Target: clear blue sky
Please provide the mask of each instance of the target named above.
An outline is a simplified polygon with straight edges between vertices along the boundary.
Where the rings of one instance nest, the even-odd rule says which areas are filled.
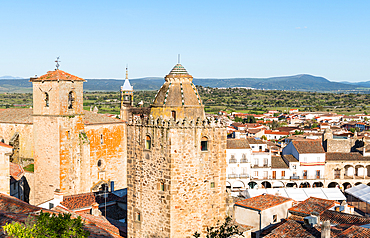
[[[7,75],[26,77],[43,74],[55,67],[54,58],[60,56],[62,70],[84,78],[125,78],[125,65],[129,64],[130,78],[166,75],[177,62],[177,54],[181,53],[181,63],[195,77],[264,77],[299,74],[306,73],[325,77],[332,81],[363,81],[370,80],[370,1],[245,1],[192,1],[108,1],[12,1],[0,0],[0,76]]]

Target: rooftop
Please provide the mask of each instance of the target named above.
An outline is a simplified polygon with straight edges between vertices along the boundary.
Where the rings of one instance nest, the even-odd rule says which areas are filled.
[[[271,159],[271,168],[289,168],[289,167],[285,162],[281,156],[272,156]]]
[[[270,208],[284,203],[290,201],[294,201],[290,198],[287,198],[279,196],[268,194],[263,194],[258,196],[246,199],[235,203],[236,205],[261,211]]]
[[[15,109],[11,108],[13,109],[8,109],[0,111],[0,123],[22,124],[33,124],[33,119],[32,115],[33,113],[33,109],[24,108],[20,109]],[[84,118],[85,124],[96,124],[115,123],[124,122],[121,120],[113,118],[100,114],[88,111],[84,111]]]
[[[289,209],[289,212],[299,215],[303,216],[307,216],[311,214],[312,212],[316,212],[320,214],[320,215],[327,210],[335,206],[336,202],[332,200],[323,199],[314,197],[310,197],[297,205]]]
[[[21,165],[14,163],[10,162],[10,175],[16,180],[20,180],[24,174],[24,170]]]
[[[227,139],[227,149],[250,149],[250,147],[247,139]]]
[[[320,141],[316,141],[300,140],[294,140],[292,141],[293,145],[300,154],[315,153],[325,153]]]
[[[358,161],[363,160],[363,156],[360,153],[356,152],[349,153],[333,152],[329,152],[327,153],[326,154],[326,161],[339,161],[337,160],[344,161]]]
[[[283,155],[283,159],[284,158],[289,162],[299,162],[298,159],[297,159],[292,155]]]
[[[31,78],[30,82],[39,81],[60,81],[58,80],[67,81],[86,81],[83,79],[65,72],[61,70],[58,69],[53,71],[48,71],[46,74],[41,76],[37,78]]]

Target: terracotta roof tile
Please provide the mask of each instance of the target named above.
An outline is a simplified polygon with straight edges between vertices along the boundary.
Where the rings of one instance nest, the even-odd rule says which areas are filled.
[[[19,180],[23,177],[24,173],[24,169],[21,166],[21,165],[10,162],[10,174],[15,180]]]
[[[285,162],[281,156],[271,156],[271,168],[289,168],[289,167]]]
[[[13,147],[9,145],[2,142],[0,142],[0,146],[9,148],[13,148]]]
[[[124,199],[119,197],[114,194],[110,193],[108,193],[108,197],[106,199],[102,196],[99,196],[91,192],[89,193],[85,193],[73,195],[65,196],[64,195],[62,203],[60,204],[71,210],[77,210],[85,208],[90,208],[92,204],[96,202],[99,204],[101,204],[105,202],[115,201],[119,200]]]
[[[332,200],[321,199],[321,198],[310,197],[297,205],[292,207],[293,208],[288,209],[289,211],[290,212],[297,215],[306,216],[310,215],[312,212],[316,212],[320,214],[320,215],[327,210],[335,206],[336,202]]]
[[[313,153],[325,153],[320,141],[309,141],[305,140],[299,141],[300,140],[295,140],[291,142],[300,154]]]
[[[8,195],[2,194],[0,192],[0,211],[3,212],[22,213],[28,213],[37,211],[41,210],[41,208],[31,205],[16,198]]]
[[[25,124],[31,124],[33,123],[33,119],[32,115],[33,113],[33,109],[5,109],[7,110],[0,111],[0,123]],[[84,109],[84,120],[85,124],[89,125],[92,124],[99,124],[120,123],[124,123],[124,121],[101,114],[93,113],[95,112],[85,111]]]
[[[361,227],[354,225],[335,237],[340,238],[359,238],[370,237],[370,229]]]
[[[227,139],[227,149],[250,149],[250,147],[248,141],[249,140],[243,139]]]
[[[283,223],[272,231],[271,233],[264,237],[267,238],[304,238],[314,238],[318,237],[317,234],[314,235],[307,230],[299,223],[293,220],[287,220],[287,221]]]
[[[257,140],[253,138],[246,138],[249,144],[264,144],[266,143],[261,140]]]
[[[336,161],[340,160],[345,161],[357,161],[362,160],[364,159],[362,155],[360,153],[356,152],[347,153],[333,152],[330,152],[326,153],[326,161]]]
[[[55,81],[59,80],[68,81],[86,81],[83,79],[65,72],[61,70],[55,70],[53,71],[48,71],[46,74],[41,76],[37,78],[31,78],[30,82],[37,81]]]
[[[249,208],[256,210],[263,210],[282,204],[289,201],[294,201],[290,198],[287,198],[279,196],[268,194],[263,194],[265,195],[261,195],[243,200],[235,203],[235,205],[236,205]]]
[[[292,155],[283,155],[283,159],[284,158],[289,162],[299,162],[298,159],[297,159]]]
[[[322,215],[321,213],[320,220],[323,220],[321,221],[329,220],[331,224],[370,224],[370,218],[368,218],[361,216],[344,213],[339,212],[330,210],[326,210]]]
[[[8,109],[0,111],[0,123],[5,123],[24,124],[31,124],[33,123],[32,112],[33,114],[33,109],[23,108],[21,109]]]

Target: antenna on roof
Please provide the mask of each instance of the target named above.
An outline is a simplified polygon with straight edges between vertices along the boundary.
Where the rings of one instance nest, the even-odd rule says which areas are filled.
[[[178,64],[180,64],[180,54],[178,54]]]
[[[62,62],[60,61],[59,61],[59,57],[60,59],[59,55],[55,61],[56,63],[56,70],[58,70],[60,65],[59,66],[59,62]]]
[[[128,64],[126,64],[126,79],[128,79]]]

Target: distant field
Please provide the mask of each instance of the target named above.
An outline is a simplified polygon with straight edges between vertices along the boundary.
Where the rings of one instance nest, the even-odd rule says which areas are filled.
[[[230,89],[224,89],[197,87],[202,100],[205,107],[205,111],[209,113],[216,113],[221,110],[230,112],[235,111],[246,113],[253,113],[258,114],[266,112],[269,110],[277,110],[283,112],[287,112],[293,108],[299,108],[300,111],[317,111],[334,112],[348,115],[362,113],[370,113],[370,94],[356,94],[352,93],[346,94],[308,92],[288,91],[266,90]],[[119,92],[89,92],[84,92],[84,109],[87,110],[96,106],[101,113],[119,114],[120,109]],[[32,107],[32,93],[0,93],[0,108],[27,107]],[[143,100],[145,106],[149,106],[153,101],[157,91],[136,91],[134,94],[134,105]]]

